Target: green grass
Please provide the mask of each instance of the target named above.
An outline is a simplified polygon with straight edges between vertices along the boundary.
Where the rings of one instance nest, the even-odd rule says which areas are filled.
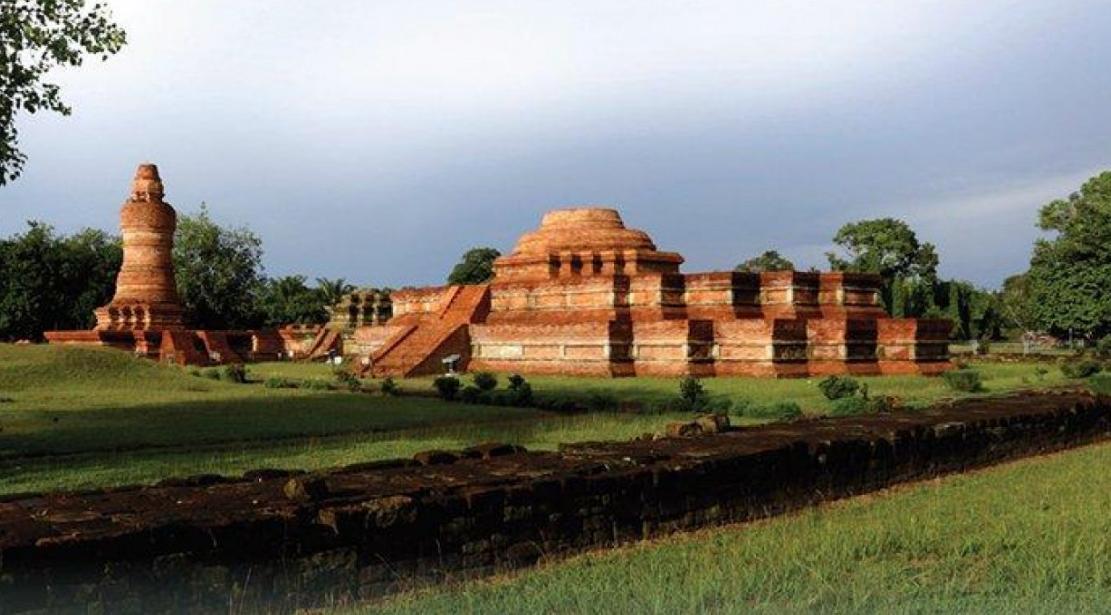
[[[257,467],[315,469],[379,459],[411,456],[415,452],[436,448],[456,449],[486,441],[508,442],[539,450],[554,449],[559,443],[588,440],[620,440],[662,429],[665,423],[688,416],[676,413],[645,415],[602,413],[568,416],[530,409],[464,405],[416,395],[394,398],[359,393],[267,388],[258,383],[268,377],[332,380],[331,367],[318,363],[265,363],[248,366],[254,384],[236,384],[193,376],[180,368],[163,366],[108,349],[0,345],[0,401],[0,427],[0,494],[153,482],[166,477],[205,473],[234,474]],[[831,409],[812,380],[707,379],[704,384],[712,394],[766,403],[794,399],[810,414],[825,414]],[[537,394],[598,393],[647,402],[676,396],[677,379],[608,379],[531,377]],[[895,394],[908,401],[925,402],[952,395],[936,377],[865,378],[874,394]],[[1039,381],[1032,365],[983,364],[988,392],[998,392],[1032,384],[1047,386],[1064,382],[1056,369]],[[431,378],[398,381],[409,392],[431,393]]]
[[[575,558],[516,575],[411,594],[352,611],[362,613],[745,613],[749,612],[1050,613],[1111,613],[1111,480],[1111,443],[1043,458],[1026,460],[980,472],[914,485],[745,526],[731,526]]]

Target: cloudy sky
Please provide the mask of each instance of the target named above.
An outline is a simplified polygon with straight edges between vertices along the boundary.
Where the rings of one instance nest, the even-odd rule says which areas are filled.
[[[867,217],[899,216],[940,249],[942,273],[992,287],[1027,264],[1038,206],[1075,189],[1085,178],[1111,166],[1111,2],[1036,1],[764,2],[635,1],[545,2],[107,0],[130,40],[119,56],[56,75],[74,115],[20,117],[22,147],[30,158],[23,177],[0,190],[0,236],[18,232],[26,219],[44,220],[67,232],[87,225],[112,230],[136,163],[158,162],[171,204],[189,213],[205,202],[218,222],[248,226],[263,238],[267,273],[336,277],[373,285],[439,284],[463,250],[480,244],[508,251],[519,233],[535,227],[543,211],[563,205],[597,203],[619,207],[628,225],[648,231],[661,249],[684,253],[687,271],[724,269],[767,248],[777,248],[801,266],[824,265],[831,236],[842,223]]]

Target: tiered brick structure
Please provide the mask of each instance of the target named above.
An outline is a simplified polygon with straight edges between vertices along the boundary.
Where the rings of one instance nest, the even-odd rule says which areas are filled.
[[[283,339],[274,331],[192,331],[185,329],[184,311],[177,292],[172,255],[176,218],[175,209],[163,200],[164,188],[156,164],[140,164],[132,183],[130,196],[120,210],[121,231],[123,242],[123,260],[113,300],[95,311],[97,323],[92,331],[53,331],[44,333],[49,343],[109,346],[132,351],[139,355],[174,363],[195,365],[238,362],[256,359],[277,359],[285,353]]]
[[[440,371],[440,359],[449,354],[461,354],[463,368],[510,372],[615,376],[650,375],[692,375],[802,376],[817,374],[936,373],[948,368],[948,321],[887,318],[878,300],[879,276],[865,274],[790,272],[681,274],[681,255],[659,251],[645,232],[625,228],[616,210],[599,208],[578,208],[548,212],[537,231],[523,235],[512,253],[495,261],[495,278],[489,285],[395,291],[393,298],[395,316],[382,331],[382,341],[371,355],[373,373],[381,375],[410,375]]]

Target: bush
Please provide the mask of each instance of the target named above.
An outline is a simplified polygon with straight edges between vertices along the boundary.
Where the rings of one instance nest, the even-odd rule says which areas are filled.
[[[1060,367],[1064,376],[1073,379],[1079,379],[1091,376],[1101,371],[1101,365],[1097,360],[1080,358],[1062,362]]]
[[[448,376],[444,375],[436,378],[433,382],[434,387],[441,398],[447,401],[451,401],[455,399],[460,389],[461,385],[459,379],[454,376]]]
[[[1095,346],[1094,352],[1097,357],[1104,360],[1111,360],[1111,335],[1107,335],[1098,341]]]
[[[472,379],[475,387],[476,387],[482,391],[490,391],[496,388],[498,383],[497,377],[492,373],[484,371],[473,373]]]
[[[834,399],[831,402],[830,416],[848,416],[866,413],[870,411],[871,405],[868,400],[861,397],[853,396]]]
[[[1104,373],[1093,375],[1088,381],[1088,387],[1095,395],[1111,396],[1111,374]]]
[[[525,378],[518,374],[513,374],[508,377],[508,390],[517,390],[523,386],[528,384],[525,379]]]
[[[974,392],[982,390],[982,381],[980,372],[974,369],[965,368],[961,369],[951,370],[943,373],[943,379],[946,385],[952,390],[966,392]]]
[[[346,369],[341,369],[333,370],[333,376],[337,384],[341,387],[353,392],[361,391],[361,382],[358,377],[352,372]]]
[[[296,384],[292,381],[286,378],[273,376],[268,378],[264,382],[264,386],[267,388],[279,389],[286,388],[296,388]]]
[[[585,408],[582,400],[570,395],[564,394],[547,394],[534,397],[534,404],[539,408],[551,411],[560,412],[578,412]]]
[[[463,387],[459,393],[459,398],[463,403],[474,404],[481,403],[484,391],[478,387],[473,385],[469,385],[464,387]]]
[[[243,384],[247,382],[247,371],[245,365],[236,363],[223,366],[219,373],[220,379],[230,382]]]
[[[854,396],[860,389],[860,383],[852,377],[832,375],[825,378],[818,383],[819,388],[825,397],[829,400],[835,400]]]
[[[319,379],[309,379],[303,381],[301,387],[310,390],[331,390],[333,386],[329,382]]]
[[[380,390],[384,395],[391,396],[397,396],[401,394],[401,390],[400,387],[392,377],[386,377],[380,384]]]
[[[769,404],[753,404],[746,401],[742,401],[733,405],[740,410],[739,414],[752,418],[763,419],[767,419],[779,421],[788,420],[803,416],[802,408],[796,403],[792,401],[782,401]]]
[[[696,412],[704,411],[709,401],[708,395],[699,379],[692,376],[686,376],[679,382],[679,397],[681,401],[681,409],[685,411]]]

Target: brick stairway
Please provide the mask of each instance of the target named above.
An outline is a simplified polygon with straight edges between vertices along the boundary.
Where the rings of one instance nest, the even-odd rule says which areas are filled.
[[[489,288],[485,285],[452,287],[449,296],[438,313],[425,315],[389,340],[372,358],[371,372],[375,377],[389,376],[406,377],[439,373],[443,368],[440,360],[452,354],[459,354],[461,358],[460,366],[464,366],[470,353],[468,324],[482,319],[489,310]]]

